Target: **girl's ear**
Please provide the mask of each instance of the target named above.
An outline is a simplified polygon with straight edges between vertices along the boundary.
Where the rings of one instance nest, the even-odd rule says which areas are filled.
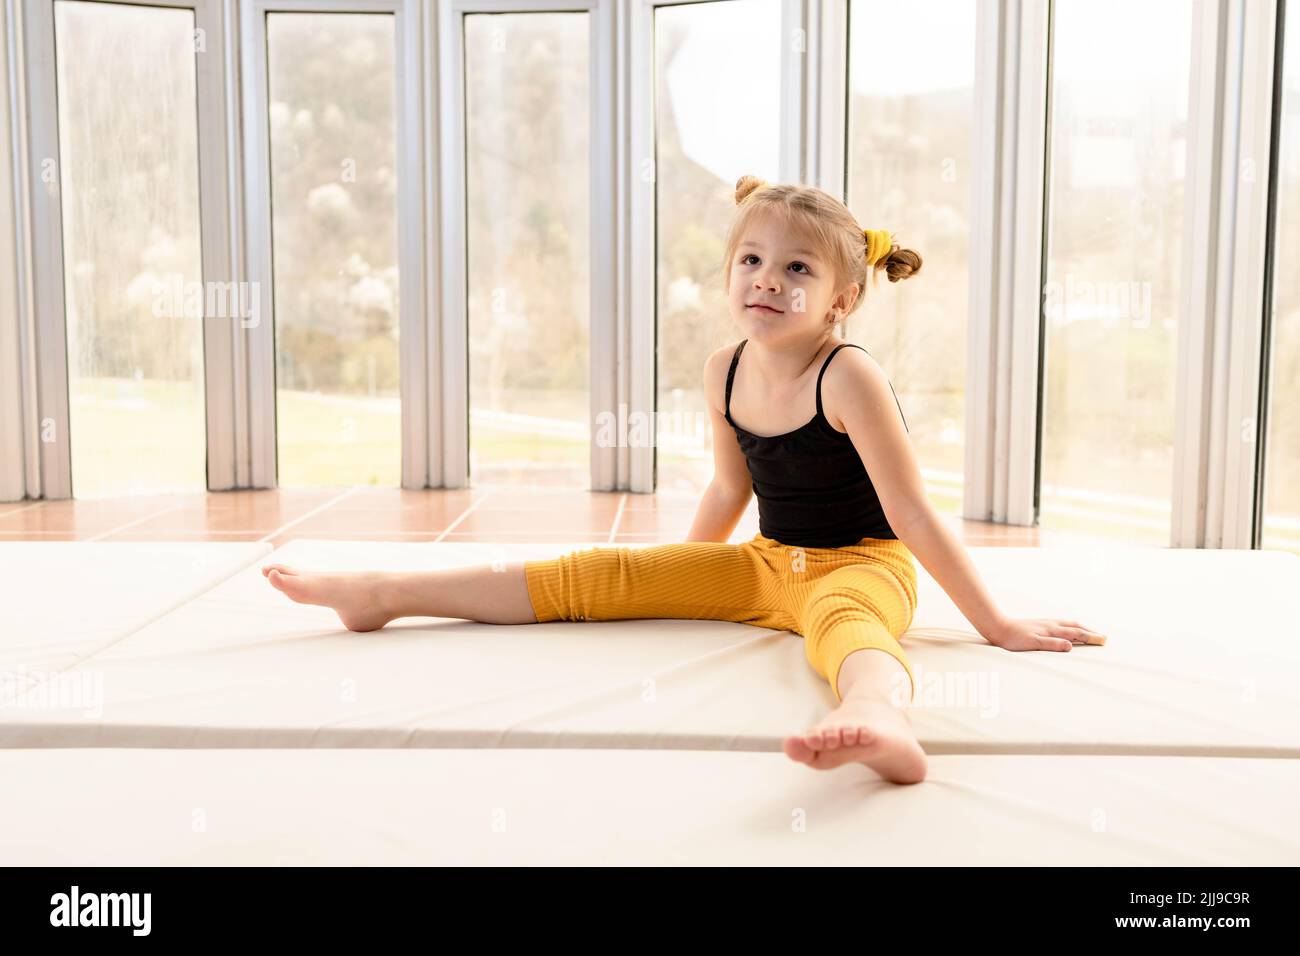
[[[845,290],[840,293],[833,301],[832,310],[841,313],[840,318],[845,317],[856,301],[858,291],[856,283],[853,283]]]

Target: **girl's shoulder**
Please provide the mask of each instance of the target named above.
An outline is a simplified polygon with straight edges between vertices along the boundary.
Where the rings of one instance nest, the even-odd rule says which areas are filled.
[[[707,358],[705,364],[705,374],[706,382],[720,373],[723,381],[741,344],[740,340],[715,349]]]
[[[734,356],[741,343],[737,341],[717,348],[709,355],[704,363],[703,378],[706,399],[721,412],[725,403],[725,383]]]
[[[843,433],[848,431],[841,413],[850,410],[870,409],[877,414],[887,414],[896,406],[901,416],[901,409],[887,374],[878,361],[864,348],[849,343],[850,347],[840,348],[826,367],[822,377],[821,396],[824,416],[834,429]]]

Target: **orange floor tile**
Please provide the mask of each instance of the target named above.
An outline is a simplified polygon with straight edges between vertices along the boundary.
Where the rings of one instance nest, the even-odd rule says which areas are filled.
[[[672,542],[685,540],[694,521],[698,499],[678,493],[662,495],[529,487],[489,486],[479,488],[413,491],[375,487],[254,490],[124,498],[0,502],[0,540],[63,541],[266,541],[277,547],[296,538],[413,541],[525,542],[529,541]],[[1029,546],[1069,542],[1065,537],[1030,528],[964,520],[943,515],[957,539],[971,546]],[[747,540],[759,531],[756,501],[752,499],[730,540]]]

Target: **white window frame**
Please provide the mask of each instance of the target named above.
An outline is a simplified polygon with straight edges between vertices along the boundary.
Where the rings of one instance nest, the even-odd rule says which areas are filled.
[[[656,360],[653,17],[658,7],[716,0],[448,0],[434,9],[415,0],[95,0],[192,9],[207,37],[197,71],[203,280],[260,283],[262,324],[248,330],[225,318],[204,320],[209,488],[274,487],[276,458],[267,113],[264,16],[267,11],[384,12],[396,17],[403,488],[464,487],[469,480],[462,23],[464,14],[587,10],[591,18],[591,407],[624,419],[638,412],[654,423]],[[1258,541],[1261,369],[1276,25],[1277,0],[1196,0],[1178,361],[1171,547],[1255,547]],[[1039,449],[1050,6],[1042,0],[977,0],[964,518],[1034,526]],[[41,184],[42,159],[58,156],[53,56],[53,0],[0,0],[8,115],[0,109],[0,131],[13,190],[0,198],[0,276],[14,292],[0,307],[15,320],[0,322],[0,499],[71,496],[61,221],[57,188]],[[848,0],[782,0],[781,179],[813,183],[844,197]],[[592,490],[654,491],[655,447],[600,447],[592,440]],[[55,441],[41,441],[41,422],[52,423]]]
[[[30,305],[30,247],[27,224],[29,220],[26,163],[25,85],[21,41],[21,9],[15,0],[0,0],[0,135],[0,224],[0,341],[0,501],[12,501],[39,494],[37,430],[27,424],[36,421],[32,309]]]
[[[1039,0],[978,0],[976,28],[975,151],[972,199],[970,314],[968,318],[966,447],[963,518],[1024,526],[1035,526],[1039,437],[1041,326],[1043,280],[1049,51],[1049,6]]]
[[[1276,258],[1279,245],[1277,234],[1284,227],[1278,216],[1281,184],[1274,176],[1267,184],[1265,221],[1262,228],[1265,235],[1263,320],[1259,348],[1260,387],[1255,394],[1257,415],[1251,422],[1255,432],[1255,460],[1248,473],[1257,480],[1251,519],[1251,547],[1259,548],[1263,546],[1269,485],[1269,458],[1267,446],[1274,405],[1273,351],[1276,346],[1276,305],[1275,277],[1285,265]],[[1287,43],[1300,43],[1300,34],[1294,14],[1287,16],[1287,3],[1269,3],[1276,13],[1276,21],[1258,29],[1271,29],[1272,63],[1274,87],[1267,119],[1255,115],[1249,120],[1243,115],[1243,128],[1257,129],[1256,124],[1268,123],[1272,135],[1268,144],[1268,167],[1271,176],[1283,161],[1283,144],[1285,117],[1281,110],[1285,98],[1287,77],[1284,48]],[[1247,47],[1252,46],[1247,26]]]
[[[1035,524],[1034,488],[1037,439],[1039,324],[1041,301],[1043,199],[1047,78],[1047,5],[1039,0],[976,0],[973,142],[970,160],[971,258],[967,332],[966,403],[962,516],[967,519],[1025,525]],[[807,22],[815,43],[816,78],[811,81],[806,168],[814,172],[809,181],[845,200],[849,0],[808,0]]]
[[[1256,426],[1264,289],[1275,0],[1194,0],[1186,200],[1182,244],[1170,547],[1253,547],[1253,515],[1261,477],[1254,468],[1260,431]],[[981,407],[980,393],[996,396],[985,420],[968,421],[966,518],[1037,526],[1037,471],[1041,448],[1041,292],[1049,214],[1044,202],[1047,170],[1051,5],[1034,0],[979,0],[982,69],[977,60],[977,119],[992,197],[976,182],[976,234],[972,234],[971,342],[968,409]],[[990,68],[998,77],[1004,94],[993,98],[980,93]],[[989,115],[995,103],[1002,116]]]
[[[590,450],[591,489],[605,491],[620,487],[628,448],[598,446],[596,414],[605,409],[617,415],[620,400],[626,401],[628,354],[617,315],[625,275],[615,254],[622,204],[611,199],[628,185],[619,172],[625,165],[615,152],[625,141],[615,135],[615,113],[622,94],[616,85],[616,64],[623,46],[625,23],[619,20],[614,0],[452,0],[439,6],[438,24],[440,163],[440,222],[441,310],[437,333],[441,389],[431,393],[431,418],[438,423],[430,445],[439,451],[432,472],[442,487],[457,488],[469,486],[469,419],[467,265],[464,75],[463,17],[478,14],[585,12],[589,16],[590,228],[590,415],[592,440]]]
[[[850,0],[808,0],[803,16],[809,39],[808,53],[807,102],[804,145],[806,166],[803,181],[845,200],[847,140],[848,54],[848,8]]]
[[[244,65],[243,161],[247,246],[247,277],[258,289],[261,322],[246,331],[249,390],[248,438],[251,487],[275,487],[277,458],[271,204],[270,189],[267,55],[265,23],[267,13],[380,13],[394,16],[397,191],[397,241],[399,280],[399,388],[401,399],[401,486],[421,489],[430,482],[428,404],[430,369],[426,280],[428,274],[426,182],[425,93],[422,70],[427,42],[419,0],[250,0],[241,7],[241,49],[248,55]]]
[[[618,263],[619,284],[619,363],[618,400],[653,424],[657,400],[655,383],[657,346],[656,220],[654,106],[654,14],[661,7],[727,0],[624,0],[631,18],[626,29],[619,28],[619,51],[628,50],[626,71],[619,74],[628,92],[628,131],[618,141],[630,143],[629,151],[617,163],[621,215],[617,234],[627,240],[618,246],[627,252]],[[781,0],[781,71],[783,79],[779,119],[781,148],[778,167],[782,181],[803,180],[817,169],[824,136],[818,109],[825,98],[817,69],[817,51],[823,48],[822,0]],[[638,493],[654,492],[657,436],[648,447],[618,448],[616,487]]]
[[[1269,184],[1276,17],[1276,0],[1195,0],[1188,150],[1189,154],[1175,409],[1176,415],[1171,547],[1248,548],[1257,547],[1256,505],[1263,478],[1256,466],[1258,448],[1263,439],[1257,420],[1261,378]]]
[[[17,260],[18,337],[8,339],[19,351],[4,364],[9,370],[17,366],[22,397],[20,425],[7,424],[10,444],[16,434],[23,450],[21,485],[28,497],[69,498],[72,494],[71,460],[66,353],[66,318],[57,105],[55,87],[54,0],[9,0],[10,89],[13,118]],[[227,96],[226,11],[218,0],[149,0],[128,4],[193,10],[195,28],[204,32],[204,52],[196,56],[198,159],[202,279],[221,282],[227,276],[232,234],[229,217],[215,212],[230,208],[225,191],[230,176],[227,123],[223,111]],[[228,404],[236,369],[232,357],[232,334],[225,319],[207,317],[204,324],[208,487],[229,487],[233,480],[233,421]],[[5,485],[11,494],[19,485],[16,465],[4,470]],[[46,159],[54,161],[55,182],[42,185],[41,170]],[[94,0],[101,3],[127,3],[123,0]]]

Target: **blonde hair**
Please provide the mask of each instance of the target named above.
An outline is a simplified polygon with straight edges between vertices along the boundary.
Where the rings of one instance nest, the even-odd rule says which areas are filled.
[[[858,283],[859,293],[844,317],[856,311],[864,299],[868,280],[883,270],[891,283],[908,278],[919,272],[923,261],[917,252],[892,243],[889,251],[872,265],[868,264],[868,230],[863,230],[843,202],[818,187],[769,183],[756,176],[744,175],[737,180],[734,197],[738,210],[732,221],[726,241],[723,274],[724,289],[729,288],[732,267],[739,245],[755,217],[767,213],[777,213],[793,229],[807,237],[826,259],[834,272],[836,293],[851,283]]]

